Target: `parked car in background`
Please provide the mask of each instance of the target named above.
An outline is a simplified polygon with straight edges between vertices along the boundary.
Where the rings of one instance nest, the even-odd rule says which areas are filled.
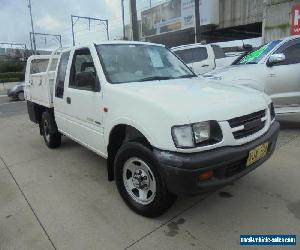
[[[74,140],[107,159],[108,180],[115,180],[120,194],[127,205],[136,212],[145,216],[154,217],[163,213],[172,205],[177,195],[195,194],[229,184],[254,170],[269,158],[274,151],[279,130],[279,124],[275,120],[270,97],[258,91],[223,85],[214,81],[197,76],[180,60],[162,45],[140,42],[111,41],[98,44],[89,44],[53,52],[46,67],[38,67],[38,72],[32,70],[36,61],[41,63],[41,56],[31,56],[27,62],[25,91],[29,116],[31,120],[39,125],[39,131],[49,149],[60,147],[62,134]]]
[[[300,113],[300,36],[286,37],[288,38],[273,41],[268,43],[253,51],[252,51],[235,61],[232,66],[220,70],[216,70],[204,75],[224,83],[242,85],[263,91],[271,97],[275,106],[275,111],[277,114],[284,115]]]
[[[12,88],[7,90],[7,93],[8,97],[9,97],[14,100],[18,100],[23,101],[25,100],[24,93],[24,82],[20,82],[22,83],[16,85]]]
[[[238,56],[226,56],[226,55],[221,47],[217,45],[210,44],[206,45],[200,44],[188,44],[190,45],[185,45],[171,48],[172,53],[173,52],[181,59],[198,75],[206,73],[213,70],[225,67],[231,64]]]

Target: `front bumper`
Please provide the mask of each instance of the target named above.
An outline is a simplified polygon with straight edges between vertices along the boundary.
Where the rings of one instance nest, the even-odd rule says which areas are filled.
[[[16,92],[14,91],[11,90],[13,89],[8,89],[7,92],[7,96],[11,98],[16,98]]]
[[[252,171],[255,169],[271,157],[275,149],[280,127],[278,122],[275,121],[271,126],[268,132],[256,140],[240,146],[229,146],[215,149],[208,151],[187,154],[174,152],[163,151],[158,149],[154,149],[154,152],[160,164],[159,168],[162,175],[170,192],[180,195],[191,195],[210,190],[216,189],[231,183]],[[253,164],[247,167],[246,166],[249,151],[266,142],[270,143],[269,144],[267,155]],[[200,181],[199,177],[201,173],[208,171],[209,170],[213,170],[213,177],[204,181]]]

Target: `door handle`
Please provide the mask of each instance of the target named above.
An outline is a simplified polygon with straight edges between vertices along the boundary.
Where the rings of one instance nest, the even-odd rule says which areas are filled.
[[[203,67],[209,67],[209,65],[207,64],[203,65],[201,66]]]
[[[67,104],[71,104],[71,99],[72,98],[68,97],[66,99]]]

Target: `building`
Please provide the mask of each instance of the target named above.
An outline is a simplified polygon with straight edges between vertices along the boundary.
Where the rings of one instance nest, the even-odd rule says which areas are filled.
[[[291,35],[292,34],[300,34],[300,0],[264,0],[264,14],[263,21],[263,38],[264,42],[272,41],[273,40]],[[294,22],[297,22],[297,30],[299,31],[292,32],[292,29]]]
[[[300,0],[200,0],[201,40],[210,43],[263,37],[264,42],[291,35],[292,15],[292,9]],[[194,21],[194,0],[170,0],[143,11],[141,14],[141,22],[139,25],[141,40],[161,43],[171,47],[195,42]],[[127,35],[130,41],[130,25],[127,29]]]

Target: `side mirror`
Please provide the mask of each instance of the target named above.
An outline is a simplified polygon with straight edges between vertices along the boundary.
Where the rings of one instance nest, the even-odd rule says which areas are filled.
[[[284,54],[282,53],[278,53],[280,54],[274,54],[270,56],[267,62],[267,66],[270,67],[272,67],[274,65],[285,61],[286,58]]]

